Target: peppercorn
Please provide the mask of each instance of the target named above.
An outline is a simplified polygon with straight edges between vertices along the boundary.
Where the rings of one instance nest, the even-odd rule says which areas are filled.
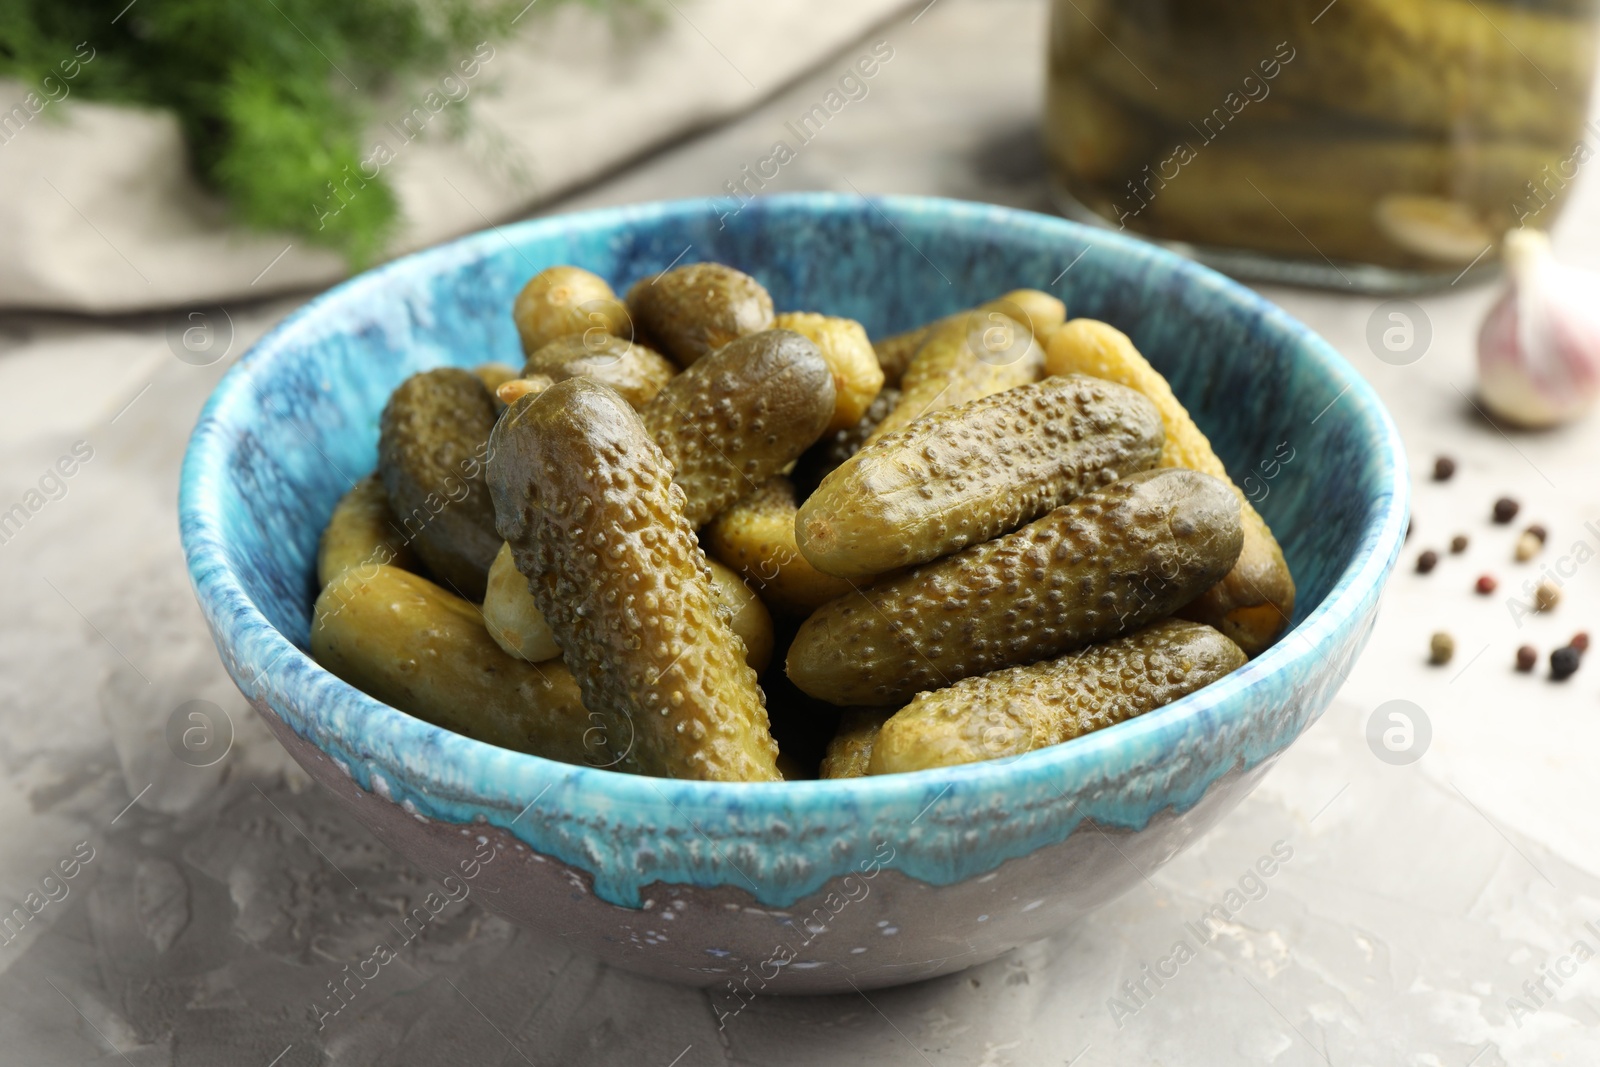
[[[1437,665],[1442,665],[1449,662],[1453,655],[1455,648],[1454,639],[1446,632],[1441,631],[1433,634],[1430,640],[1430,663]]]
[[[1531,524],[1524,532],[1537,538],[1541,544],[1547,542],[1547,529],[1541,524]]]
[[[1456,463],[1452,457],[1441,455],[1436,458],[1433,471],[1433,480],[1440,482],[1448,481],[1456,471]]]
[[[1550,677],[1554,680],[1564,680],[1576,672],[1580,664],[1581,656],[1579,650],[1569,646],[1554,650],[1550,655]]]
[[[1536,649],[1530,645],[1523,645],[1516,650],[1516,669],[1520,672],[1527,673],[1532,671],[1536,664],[1538,658]]]
[[[1534,597],[1536,610],[1541,611],[1547,611],[1553,609],[1560,601],[1560,589],[1547,579],[1540,582],[1536,588]]]
[[[1495,501],[1492,513],[1493,521],[1498,524],[1506,524],[1512,521],[1520,509],[1518,502],[1508,497],[1502,497]]]
[[[1459,554],[1467,550],[1469,543],[1468,537],[1458,534],[1453,537],[1450,543],[1450,550],[1452,554]]]
[[[1577,649],[1581,653],[1586,652],[1589,645],[1589,635],[1585,631],[1580,631],[1574,635],[1569,643],[1570,647]]]
[[[1417,573],[1426,574],[1432,571],[1438,563],[1438,553],[1430,549],[1419,554],[1416,565]]]
[[[1490,575],[1485,574],[1479,577],[1475,584],[1475,589],[1478,594],[1483,595],[1488,595],[1493,593],[1497,587],[1497,580]]]
[[[1517,562],[1524,562],[1530,560],[1542,550],[1544,545],[1543,541],[1529,532],[1524,532],[1518,538],[1514,547],[1514,557]]]

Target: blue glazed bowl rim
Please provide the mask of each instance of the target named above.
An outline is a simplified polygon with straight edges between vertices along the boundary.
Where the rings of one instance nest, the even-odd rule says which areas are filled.
[[[888,219],[919,217],[971,225],[1000,223],[1109,252],[1125,261],[1176,273],[1192,286],[1215,293],[1232,312],[1249,314],[1297,360],[1309,360],[1363,420],[1377,451],[1365,477],[1372,509],[1351,559],[1327,595],[1276,645],[1222,680],[1163,708],[1083,738],[1016,757],[913,773],[839,780],[768,783],[719,783],[648,778],[563,763],[487,745],[405,714],[332,677],[274,627],[256,606],[223,550],[222,487],[233,437],[224,430],[240,413],[251,412],[247,397],[298,344],[313,347],[342,308],[359,306],[366,295],[412,278],[460,268],[525,237],[588,231],[614,232],[676,218],[719,214],[714,199],[649,202],[527,220],[477,233],[403,257],[355,277],[310,300],[255,344],[222,378],[201,413],[184,459],[179,502],[181,534],[192,584],[219,646],[228,654],[250,649],[253,684],[235,678],[247,697],[262,699],[260,664],[298,656],[300,669],[287,672],[284,693],[309,721],[290,724],[297,734],[332,737],[367,764],[402,769],[408,787],[423,794],[514,811],[558,784],[566,807],[671,806],[698,812],[739,811],[748,816],[788,816],[838,805],[858,812],[890,807],[904,810],[948,796],[999,796],[1044,784],[1065,796],[1078,783],[1158,761],[1186,737],[1215,732],[1232,717],[1252,715],[1254,691],[1271,699],[1273,678],[1308,676],[1332,639],[1358,623],[1397,557],[1408,515],[1409,486],[1399,434],[1375,391],[1328,343],[1267,299],[1205,267],[1138,239],[1033,212],[935,197],[883,196],[864,200]],[[762,197],[752,215],[785,212],[826,216],[864,203],[858,195],[796,192]],[[329,691],[324,683],[340,686],[349,699],[319,704]],[[411,758],[426,747],[428,760]]]

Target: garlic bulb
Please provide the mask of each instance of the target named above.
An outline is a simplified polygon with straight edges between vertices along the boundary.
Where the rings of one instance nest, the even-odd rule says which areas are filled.
[[[1510,278],[1510,287],[1489,312],[1479,334],[1478,351],[1480,400],[1496,418],[1527,427],[1548,427],[1573,420],[1589,411],[1600,394],[1600,276],[1562,265],[1553,258],[1548,237],[1539,230],[1521,229],[1506,233],[1503,250]]]

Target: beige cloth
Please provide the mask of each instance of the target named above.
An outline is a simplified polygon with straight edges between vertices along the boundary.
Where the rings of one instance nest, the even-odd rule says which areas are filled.
[[[901,0],[667,0],[657,21],[629,23],[574,5],[526,19],[517,38],[465,52],[455,65],[379,104],[366,159],[393,183],[404,220],[391,252],[402,253],[514,217],[654,147],[744,109],[858,38],[902,6]],[[84,102],[69,94],[30,113],[24,85],[0,82],[0,180],[0,307],[107,313],[254,298],[331,283],[348,272],[341,256],[298,235],[252,232],[228,223],[223,203],[201,190],[188,172],[177,122],[169,113]],[[339,206],[333,195],[306,210],[311,220]],[[470,108],[466,135],[453,135],[452,124]],[[342,196],[360,195],[360,176],[352,176]]]

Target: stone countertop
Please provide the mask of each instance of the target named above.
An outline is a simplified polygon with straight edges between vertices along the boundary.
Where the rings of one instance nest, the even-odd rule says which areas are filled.
[[[1600,675],[1591,667],[1562,685],[1511,670],[1514,647],[1527,641],[1546,653],[1579,629],[1600,630],[1600,566],[1578,565],[1555,612],[1519,622],[1510,601],[1541,569],[1600,545],[1600,485],[1591,474],[1600,422],[1537,435],[1505,435],[1472,409],[1473,339],[1493,286],[1415,298],[1433,333],[1427,353],[1406,367],[1379,362],[1364,339],[1380,298],[1268,288],[1262,291],[1330,339],[1385,397],[1412,455],[1416,530],[1389,590],[1370,646],[1334,704],[1237,810],[1201,842],[1069,932],[956,976],[864,996],[760,999],[720,1032],[704,994],[624,975],[510,927],[469,900],[444,916],[319,1034],[307,1012],[345,962],[362,956],[425,881],[312,788],[254,718],[222,672],[190,594],[175,530],[176,474],[187,434],[206,395],[232,359],[304,298],[232,307],[211,319],[217,361],[203,367],[175,359],[169,335],[200,323],[171,315],[92,321],[39,316],[0,318],[0,508],[23,496],[61,455],[77,454],[75,474],[0,550],[7,609],[0,655],[0,902],[19,902],[64,862],[73,873],[20,937],[0,946],[0,1063],[13,1064],[586,1064],[694,1067],[713,1064],[1316,1064],[1457,1067],[1600,1062],[1600,785]],[[852,102],[769,183],[769,189],[931,193],[1046,208],[1037,126],[1045,5],[1031,0],[936,0],[871,34],[895,50],[862,99]],[[853,47],[739,121],[670,148],[550,210],[725,191],[847,67]],[[168,724],[196,699],[226,710],[235,734],[226,758],[206,769],[177,763],[164,741]],[[1232,922],[1148,996],[1124,988],[1187,936],[1185,924],[1234,892],[1247,894]],[[1421,708],[1431,736],[1420,758],[1402,766],[1379,760],[1365,738],[1374,711],[1393,699]],[[1600,185],[1587,170],[1556,240],[1568,260],[1600,267]],[[1512,563],[1512,540],[1529,520],[1548,526],[1551,547],[1533,563]],[[1426,665],[1428,635],[1448,628],[1459,651],[1445,668]],[[1490,505],[1503,494],[1524,505],[1513,526],[1491,525]],[[1289,853],[1270,879],[1247,879],[1255,860]],[[1415,554],[1431,546],[1443,556],[1432,575],[1414,573]],[[1429,480],[1435,454],[1458,460],[1453,481]],[[1316,477],[1316,457],[1302,455],[1280,477]],[[1485,571],[1500,577],[1497,595],[1476,596],[1471,585]],[[1456,532],[1471,539],[1463,556],[1445,551]]]

